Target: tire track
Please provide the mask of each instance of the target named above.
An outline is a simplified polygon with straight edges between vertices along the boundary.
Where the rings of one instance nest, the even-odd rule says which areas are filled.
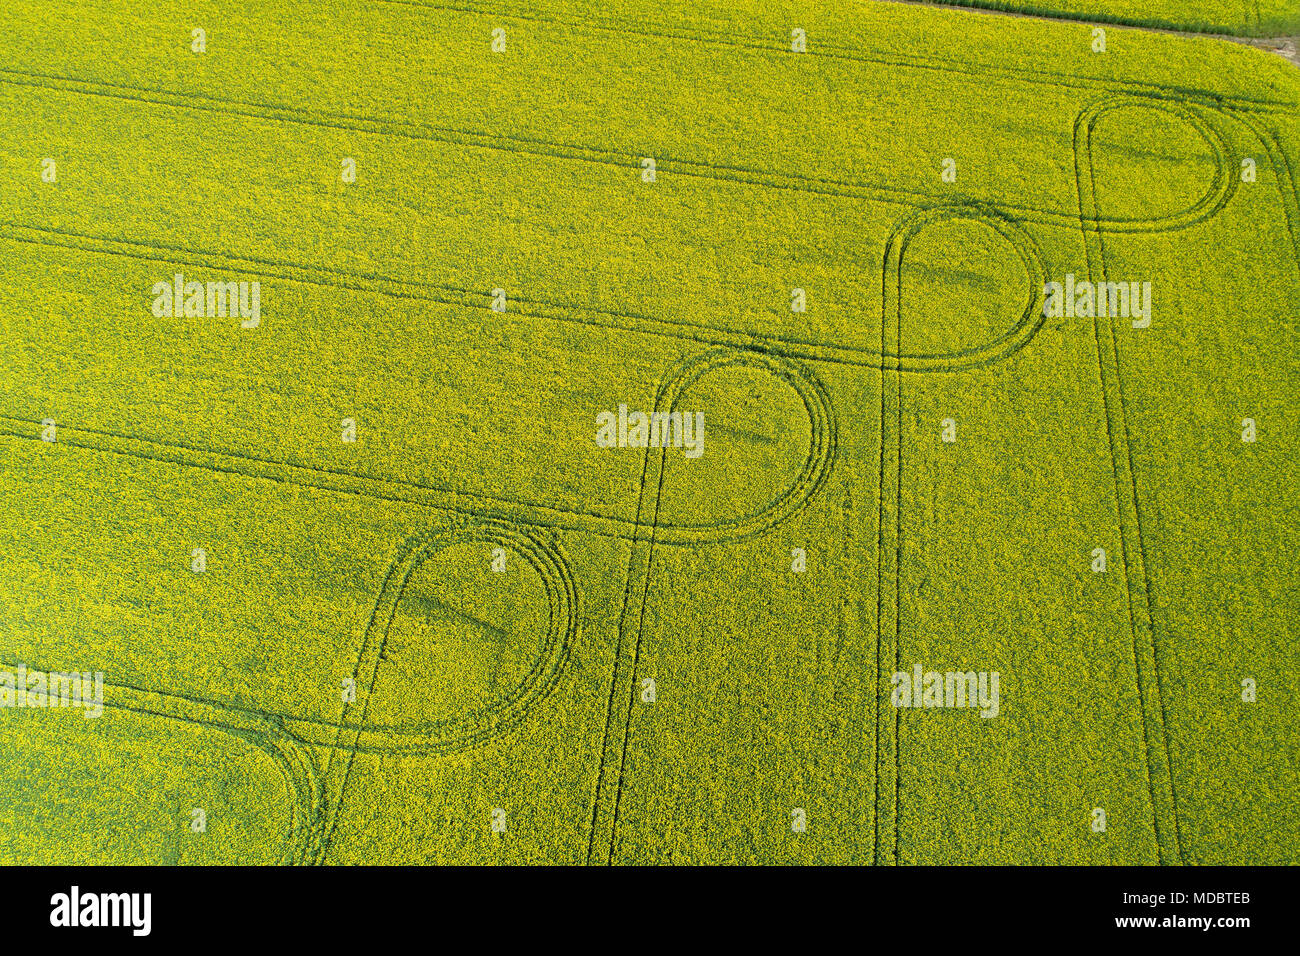
[[[877,610],[876,830],[874,859],[877,865],[899,863],[901,786],[901,710],[892,705],[892,675],[901,669],[902,453],[902,363],[886,363],[881,371],[879,434],[879,471],[877,529]],[[1028,289],[1018,325],[1037,329],[1044,321],[1041,305],[1046,270],[1040,249],[1020,224],[995,210],[972,206],[943,206],[918,211],[896,223],[887,244],[882,269],[882,350],[902,354],[904,303],[905,254],[913,240],[927,229],[955,222],[977,222],[992,229],[1018,253],[1025,271]],[[892,726],[891,734],[881,737],[882,726]]]
[[[662,337],[714,347],[723,346],[795,359],[870,368],[885,362],[901,361],[908,372],[946,372],[992,364],[1025,347],[1038,329],[1017,325],[1018,336],[1005,335],[991,343],[950,354],[916,355],[876,355],[865,349],[780,336],[774,333],[746,333],[576,304],[554,303],[516,295],[512,300],[512,315],[570,323],[591,328]],[[496,315],[490,291],[458,290],[451,286],[425,285],[415,281],[330,270],[343,276],[313,274],[313,268],[289,262],[277,263],[176,246],[161,249],[147,243],[54,230],[0,221],[0,236],[21,243],[31,243],[86,252],[215,269],[264,280],[268,278],[466,308]]]
[[[562,505],[542,505],[508,497],[471,494],[403,479],[379,477],[357,472],[237,453],[200,448],[173,441],[165,442],[98,429],[60,423],[57,445],[296,486],[417,506],[431,510],[451,512],[467,517],[494,517],[507,522],[635,540],[639,531],[636,520]],[[829,464],[829,448],[817,431],[800,471],[784,492],[755,514],[706,524],[664,524],[659,539],[661,544],[680,545],[743,539],[760,533],[798,513],[824,481]],[[41,422],[0,413],[0,436],[40,442]],[[828,402],[824,394],[803,392],[804,380],[791,382],[811,412],[821,417]]]
[[[1174,92],[1184,99],[1194,99],[1217,106],[1235,104],[1286,111],[1300,108],[1300,104],[1284,100],[1257,99],[1196,88],[1184,88],[1133,80],[1126,81],[1087,75],[1069,74],[1058,80],[1037,70],[980,63],[973,69],[964,67],[962,59],[935,55],[864,53],[856,47],[818,40],[799,56],[824,57],[885,66],[902,66],[971,76],[982,81],[1025,82],[1043,85],[1069,87],[1087,85],[1116,92],[1145,93],[1160,90]],[[747,35],[682,26],[656,26],[623,19],[597,18],[574,13],[560,14],[531,11],[501,3],[477,4],[462,0],[458,3],[439,3],[432,0],[370,0],[376,4],[498,17],[651,39],[686,40],[777,55],[790,55],[784,36]]]
[[[414,536],[399,546],[360,643],[354,674],[357,697],[344,706],[325,775],[325,815],[315,861],[324,863],[334,840],[351,773],[358,752],[439,754],[460,751],[494,740],[518,726],[552,692],[580,635],[577,588],[562,553],[548,542],[500,522],[455,522],[427,535]],[[423,562],[445,548],[467,542],[492,544],[508,549],[532,567],[544,586],[549,607],[545,642],[530,671],[515,686],[483,706],[454,717],[425,721],[414,727],[370,726],[368,718],[390,628],[410,578]],[[418,743],[395,747],[390,742],[395,735],[418,739]]]
[[[860,182],[682,159],[644,148],[616,149],[538,139],[511,134],[433,126],[403,119],[308,110],[297,107],[223,98],[63,76],[0,68],[0,83],[168,107],[339,130],[481,148],[523,155],[578,161],[639,171],[642,157],[654,154],[659,172],[831,197],[905,205],[923,205],[944,201],[947,194],[913,190],[877,182]],[[998,209],[1022,221],[1074,229],[1077,214],[1009,203],[995,203]],[[1126,231],[1159,231],[1174,227],[1163,217],[1146,221],[1121,219],[1102,220],[1109,228]],[[1129,91],[1130,95],[1163,101],[1183,102],[1185,98],[1162,96],[1156,92]]]
[[[290,829],[284,836],[279,862],[285,865],[301,864],[308,859],[313,836],[323,810],[321,787],[309,755],[286,734],[278,717],[256,711],[235,709],[199,699],[140,688],[128,684],[105,681],[103,707],[165,720],[177,721],[220,731],[250,743],[271,758],[284,780],[290,811]],[[48,673],[65,671],[27,664],[29,670]],[[13,670],[23,665],[18,662],[0,661],[0,666]]]
[[[609,702],[587,862],[615,863],[619,846],[618,823],[627,771],[627,760],[638,684],[637,677],[644,635],[645,611],[650,591],[654,549],[663,525],[660,519],[667,455],[666,449],[647,451],[643,473],[642,492],[638,507],[638,525],[646,530],[632,542]],[[656,397],[655,411],[674,411],[681,396],[706,375],[731,368],[759,369],[790,387],[802,398],[811,431],[809,464],[796,482],[800,512],[823,488],[832,471],[838,451],[838,431],[834,410],[825,388],[805,370],[761,354],[719,350],[698,355],[666,378]],[[610,738],[617,739],[621,729],[621,741],[616,761]],[[625,707],[618,697],[619,686],[627,686]],[[613,789],[612,801],[600,798]],[[648,488],[654,488],[653,496],[645,494]]]
[[[1133,467],[1130,432],[1125,411],[1117,341],[1112,321],[1095,315],[1093,323],[1115,491],[1133,647],[1135,680],[1142,713],[1148,786],[1153,816],[1153,830],[1160,863],[1183,863],[1176,797],[1172,780],[1169,743],[1159,664],[1158,644],[1151,615],[1149,570],[1144,542],[1137,482]],[[1104,99],[1081,112],[1076,124],[1076,172],[1081,221],[1089,278],[1098,273],[1104,283],[1106,278],[1105,243],[1102,232],[1085,224],[1099,203],[1090,141],[1098,119],[1121,104]]]

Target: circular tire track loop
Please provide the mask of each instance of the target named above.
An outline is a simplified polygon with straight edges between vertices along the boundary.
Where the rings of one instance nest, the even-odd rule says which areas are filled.
[[[1081,188],[1086,177],[1093,200],[1089,208],[1083,208],[1075,222],[1086,230],[1113,233],[1160,233],[1181,230],[1204,222],[1218,214],[1236,193],[1239,183],[1237,177],[1231,173],[1232,155],[1224,136],[1200,111],[1209,110],[1221,116],[1228,115],[1219,109],[1189,106],[1162,98],[1129,95],[1102,97],[1083,109],[1075,120],[1074,131],[1076,182]],[[1101,216],[1096,208],[1096,186],[1093,180],[1092,139],[1098,122],[1107,114],[1130,108],[1149,110],[1179,121],[1194,131],[1212,154],[1215,166],[1214,178],[1203,196],[1187,209],[1149,219],[1139,219]]]
[[[398,554],[365,632],[354,675],[359,690],[355,701],[346,705],[337,731],[354,731],[359,735],[356,745],[345,748],[350,752],[403,753],[427,754],[448,752],[476,745],[516,726],[528,710],[550,692],[579,635],[578,598],[572,574],[564,557],[551,543],[498,521],[456,522],[425,536],[409,538]],[[458,716],[427,721],[414,726],[369,727],[366,719],[389,631],[411,576],[425,561],[451,545],[464,543],[488,544],[508,549],[534,569],[543,585],[548,603],[548,622],[543,647],[528,673],[513,687],[485,705]],[[368,674],[359,672],[368,657],[374,657],[374,667]],[[298,738],[310,743],[321,743],[319,739]]]
[[[319,722],[290,721],[296,739],[327,747],[325,811],[313,841],[312,862],[325,863],[336,832],[352,768],[357,753],[418,755],[443,754],[481,745],[513,729],[552,690],[580,633],[577,592],[568,564],[557,545],[503,522],[486,518],[480,521],[454,521],[428,534],[409,537],[397,551],[365,630],[353,675],[358,691],[355,701],[346,705],[332,741],[321,738],[319,732],[330,726]],[[426,560],[446,548],[459,543],[483,543],[510,549],[536,572],[543,585],[548,603],[548,624],[543,647],[527,676],[492,702],[460,716],[424,722],[412,728],[370,726],[367,718],[384,653],[387,635],[410,577]]]
[[[903,353],[900,345],[892,348],[885,341],[882,348],[882,371],[923,372],[949,372],[984,367],[1003,360],[1026,346],[1042,326],[1041,296],[1046,274],[1043,257],[1038,245],[1018,220],[998,208],[976,203],[963,202],[925,208],[908,215],[898,222],[886,243],[882,297],[882,327],[894,321],[896,330],[901,328],[904,312],[903,294],[904,260],[907,249],[918,234],[932,226],[955,222],[975,222],[992,229],[1014,249],[1025,268],[1027,283],[1025,303],[1012,326],[998,338],[990,342],[946,353]]]
[[[761,353],[724,349],[709,352],[696,357],[670,375],[657,392],[654,411],[659,412],[678,412],[682,395],[707,374],[733,368],[753,369],[765,372],[786,385],[797,395],[808,417],[810,433],[808,452],[795,479],[772,501],[756,514],[707,524],[680,525],[658,519],[658,496],[654,504],[655,519],[650,535],[657,544],[699,544],[739,540],[762,533],[800,512],[817,493],[830,475],[838,448],[837,426],[832,403],[823,384],[801,365]],[[667,456],[667,448],[659,448],[659,486],[658,495],[662,494],[663,464]],[[656,449],[647,449],[647,456],[653,455]]]

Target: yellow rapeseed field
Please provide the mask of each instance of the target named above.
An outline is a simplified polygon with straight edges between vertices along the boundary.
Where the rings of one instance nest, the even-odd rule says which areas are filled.
[[[1296,396],[1300,375],[1300,70],[1267,52],[1206,38],[898,3],[395,0],[5,0],[0,19],[0,862],[13,863],[1300,863],[1299,544]],[[1206,25],[1247,31],[1295,15],[1294,3],[1259,4],[1253,23],[1205,3]],[[1098,13],[1161,24],[1174,4],[1115,2]]]

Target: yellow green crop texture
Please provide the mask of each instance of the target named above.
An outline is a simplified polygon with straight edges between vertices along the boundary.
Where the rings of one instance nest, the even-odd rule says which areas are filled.
[[[953,4],[1036,16],[1070,18],[1096,23],[1115,23],[1156,28],[1255,36],[1276,36],[1300,32],[1300,4],[1293,0],[1022,0],[950,0]]]
[[[1111,27],[1099,53],[1089,25],[908,5],[698,0],[589,2],[6,0],[0,12],[0,673],[102,673],[103,709],[0,706],[0,861],[7,863],[1300,863],[1298,340],[1300,305],[1300,72],[1280,58],[1228,42]],[[703,450],[599,446],[596,416],[620,409],[704,414]],[[996,707],[896,707],[896,676],[917,670],[998,675]],[[1149,312],[1101,316],[1049,308],[1051,283],[1149,283]],[[175,283],[258,283],[256,311],[173,308]]]

